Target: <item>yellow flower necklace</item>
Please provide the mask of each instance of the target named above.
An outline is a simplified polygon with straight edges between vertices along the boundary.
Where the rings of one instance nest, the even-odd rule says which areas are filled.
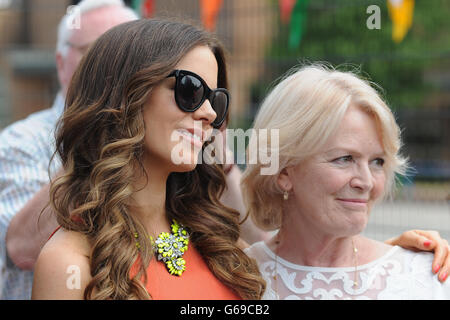
[[[161,232],[155,241],[151,236],[150,240],[157,256],[158,261],[162,261],[165,263],[169,273],[173,275],[181,276],[184,271],[186,270],[185,261],[182,257],[187,250],[189,241],[189,234],[185,227],[181,225],[174,219],[171,227],[172,233]],[[140,249],[139,242],[136,241],[137,248]],[[137,232],[135,236],[137,239]]]

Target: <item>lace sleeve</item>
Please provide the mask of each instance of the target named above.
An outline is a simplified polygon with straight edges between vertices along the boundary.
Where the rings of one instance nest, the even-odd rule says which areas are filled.
[[[435,300],[450,299],[450,284],[446,283],[440,283],[436,276],[431,271],[431,267],[433,259],[433,254],[425,252],[417,253],[402,249],[398,253],[403,266],[403,271],[398,273],[393,274],[387,277],[386,288],[379,294],[378,299],[414,300],[425,299],[431,299]]]

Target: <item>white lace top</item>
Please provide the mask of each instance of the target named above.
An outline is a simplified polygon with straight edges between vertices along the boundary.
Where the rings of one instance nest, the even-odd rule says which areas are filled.
[[[431,272],[433,257],[433,253],[417,253],[395,246],[377,260],[357,267],[357,277],[358,286],[353,287],[355,267],[331,268],[302,266],[291,263],[275,255],[264,242],[258,242],[245,250],[248,255],[256,259],[262,274],[267,283],[267,287],[263,299],[275,300],[280,299],[292,300],[333,299],[400,299],[404,300],[417,299],[450,299],[450,282],[439,283],[436,275]]]

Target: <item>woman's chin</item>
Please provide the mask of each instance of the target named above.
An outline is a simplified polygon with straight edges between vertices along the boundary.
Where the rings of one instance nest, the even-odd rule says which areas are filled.
[[[351,230],[351,234],[353,235],[357,235],[363,233],[367,226],[368,221],[366,220],[362,221],[356,222],[353,224],[352,225]]]
[[[197,164],[185,164],[181,165],[177,165],[176,169],[173,171],[178,172],[189,172],[195,170]]]
[[[180,172],[186,172],[194,170],[196,168],[197,164],[201,162],[200,153],[201,155],[201,148],[191,148],[173,149],[171,155],[171,160],[173,171]]]
[[[198,155],[196,156],[183,157],[182,161],[176,164],[174,164],[174,171],[177,172],[187,172],[195,170],[195,169],[199,162]]]

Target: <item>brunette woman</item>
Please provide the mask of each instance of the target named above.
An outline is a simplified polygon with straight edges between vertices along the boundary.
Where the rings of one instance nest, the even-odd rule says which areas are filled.
[[[222,46],[212,35],[198,28],[181,23],[157,20],[141,20],[122,24],[105,33],[89,50],[72,79],[66,102],[66,110],[57,130],[56,147],[65,171],[51,186],[51,199],[61,228],[53,235],[40,254],[35,271],[33,299],[259,299],[264,291],[265,285],[254,262],[236,245],[239,238],[239,213],[222,205],[219,199],[225,187],[224,172],[218,165],[197,164],[197,159],[213,128],[219,128],[225,120],[228,108],[227,76]]]

